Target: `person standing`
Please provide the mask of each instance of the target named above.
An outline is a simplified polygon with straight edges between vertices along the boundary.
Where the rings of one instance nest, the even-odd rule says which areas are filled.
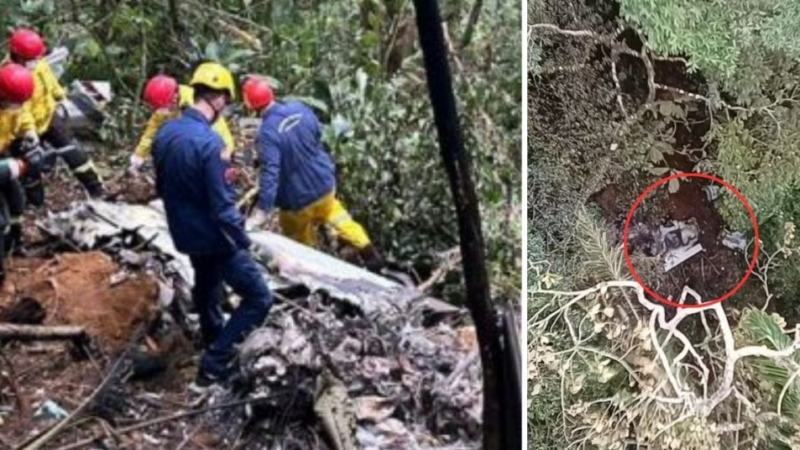
[[[12,156],[13,150],[18,148],[20,153],[27,153],[29,149],[35,145],[35,125],[34,120],[26,106],[34,91],[34,78],[30,71],[17,64],[9,63],[0,66],[0,286],[5,280],[4,260],[7,252],[14,247],[14,240],[21,239],[21,220],[25,205],[25,196],[19,180],[32,165],[27,163],[25,159]]]
[[[281,209],[279,220],[284,233],[291,238],[309,246],[316,246],[316,231],[320,225],[329,224],[334,227],[340,239],[357,249],[366,268],[377,273],[385,266],[384,261],[362,226],[354,220],[336,196],[336,182],[335,167],[330,154],[325,151],[321,136],[321,125],[311,109],[299,102],[279,102],[275,100],[273,91],[266,80],[250,77],[243,86],[244,104],[261,115],[262,121],[256,140],[260,164],[259,195],[257,210],[247,223],[248,229],[262,228],[268,221],[271,212],[276,205]]]
[[[92,161],[83,147],[74,137],[66,121],[57,111],[59,104],[66,97],[66,93],[53,73],[49,64],[45,58],[46,46],[41,36],[33,30],[21,28],[13,32],[9,40],[9,55],[11,61],[26,67],[32,72],[35,82],[34,92],[29,102],[29,107],[36,124],[36,131],[41,140],[51,145],[64,160],[72,172],[92,198],[101,198],[104,194],[103,184]],[[40,206],[44,204],[44,190],[39,179],[37,183],[26,186],[26,193],[31,203]]]
[[[182,110],[194,104],[194,90],[189,86],[179,84],[176,79],[166,75],[158,75],[151,78],[145,86],[143,94],[145,103],[152,109],[153,113],[148,121],[140,140],[130,158],[130,169],[137,174],[151,155],[153,139],[160,127],[168,120],[178,117]],[[234,140],[229,127],[225,118],[220,117],[213,123],[212,127],[220,136],[225,144],[224,158],[230,159],[235,147]]]
[[[194,90],[194,104],[179,117],[162,125],[155,137],[152,154],[156,173],[156,190],[163,200],[170,232],[178,250],[189,255],[195,274],[195,283],[192,291],[193,301],[200,316],[201,331],[205,348],[194,387],[203,388],[215,383],[224,383],[232,373],[231,363],[235,355],[235,346],[264,321],[272,305],[272,295],[262,274],[249,252],[251,243],[245,231],[243,218],[236,206],[236,193],[232,184],[230,163],[222,158],[223,140],[211,127],[235,97],[234,79],[227,69],[217,63],[205,63],[197,68],[190,83]],[[225,324],[220,307],[223,297],[223,284],[227,284],[243,301]]]

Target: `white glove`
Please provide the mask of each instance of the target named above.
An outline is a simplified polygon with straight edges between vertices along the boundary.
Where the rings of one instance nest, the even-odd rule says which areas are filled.
[[[23,141],[27,148],[32,148],[38,146],[40,142],[38,134],[34,131],[27,131],[23,137]]]
[[[272,215],[264,210],[257,208],[255,213],[251,217],[246,220],[245,227],[246,231],[252,231],[256,230],[261,229],[270,221]]]
[[[145,163],[145,159],[135,153],[130,156],[130,169],[129,169],[132,173],[137,174],[141,172],[141,170]]]
[[[56,109],[56,114],[60,116],[62,118],[67,119],[69,116],[68,110],[63,101],[57,104]]]

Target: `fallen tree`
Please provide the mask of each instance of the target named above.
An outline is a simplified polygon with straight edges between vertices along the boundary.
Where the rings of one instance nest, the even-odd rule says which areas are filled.
[[[553,299],[531,315],[529,324],[531,332],[531,379],[537,384],[546,371],[556,371],[560,377],[565,436],[571,436],[571,447],[618,448],[620,444],[646,445],[650,448],[728,448],[744,441],[768,442],[792,446],[797,443],[787,430],[794,427],[792,419],[797,415],[797,375],[800,371],[800,331],[795,330],[793,340],[781,329],[780,320],[757,309],[745,310],[738,329],[732,329],[722,303],[675,309],[650,301],[639,282],[616,279],[579,291],[566,292],[541,289],[534,294]],[[618,384],[620,390],[611,397],[579,401],[576,395],[593,381],[606,385]],[[772,398],[751,376],[760,370],[788,373]],[[550,338],[553,324],[563,320],[570,345],[556,349]],[[686,287],[678,303],[695,306],[703,302],[699,295]],[[623,292],[632,292],[642,315],[627,303],[617,302]],[[777,412],[768,411],[771,401],[777,401]],[[762,345],[738,345],[736,341],[757,342]]]

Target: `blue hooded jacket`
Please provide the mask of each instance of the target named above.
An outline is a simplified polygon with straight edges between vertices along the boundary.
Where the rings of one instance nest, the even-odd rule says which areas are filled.
[[[324,149],[321,137],[321,125],[311,109],[299,102],[275,103],[263,115],[257,139],[257,145],[261,167],[259,201],[259,208],[269,212],[276,206],[284,210],[295,211],[302,210],[335,189],[335,168],[331,157]]]
[[[250,247],[250,241],[244,229],[244,219],[236,207],[236,192],[231,182],[226,181],[226,172],[231,166],[220,157],[225,146],[222,139],[214,132],[206,118],[197,110],[189,107],[180,118],[169,121],[160,128],[154,140],[153,149],[153,158],[156,171],[156,190],[163,200],[170,232],[178,250],[189,255],[223,254]]]

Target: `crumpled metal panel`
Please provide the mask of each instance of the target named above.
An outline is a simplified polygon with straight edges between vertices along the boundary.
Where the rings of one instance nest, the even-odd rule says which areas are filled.
[[[278,234],[263,231],[250,234],[251,240],[277,262],[281,276],[293,282],[305,285],[312,291],[324,291],[336,298],[347,300],[358,306],[368,314],[376,310],[394,310],[398,302],[407,302],[420,295],[417,291],[407,287],[304,245]]]
[[[94,248],[126,232],[135,232],[159,251],[174,258],[167,266],[191,287],[194,277],[189,258],[177,251],[169,234],[165,216],[156,208],[143,205],[134,205],[96,201],[80,202],[66,212],[52,214],[40,224],[49,232],[83,248]]]
[[[297,284],[305,285],[312,291],[323,291],[335,298],[347,301],[362,309],[368,315],[376,312],[396,310],[400,304],[422,297],[417,291],[279,235],[268,231],[250,232],[256,251],[270,256],[277,264],[279,272],[278,280],[266,274],[272,288]],[[148,205],[134,205],[101,201],[90,201],[77,204],[69,211],[51,215],[40,224],[53,234],[83,247],[94,248],[99,244],[125,233],[135,232],[153,247],[173,258],[170,266],[190,287],[194,278],[189,258],[177,251],[170,236],[163,207],[159,201]]]

